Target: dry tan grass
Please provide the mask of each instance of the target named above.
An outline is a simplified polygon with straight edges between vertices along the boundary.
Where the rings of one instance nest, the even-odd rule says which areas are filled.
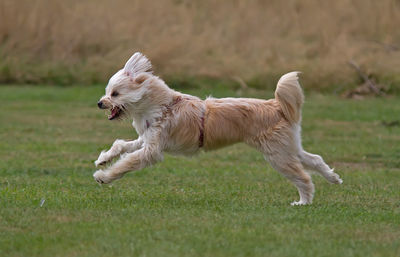
[[[142,51],[151,59],[158,73],[164,75],[178,74],[226,77],[238,76],[246,80],[262,75],[276,75],[292,70],[302,70],[311,86],[326,87],[333,84],[342,85],[355,81],[356,75],[346,63],[351,58],[380,79],[388,81],[400,81],[397,74],[400,63],[400,2],[396,0],[348,0],[326,1],[313,0],[269,1],[189,1],[181,0],[169,1],[89,0],[85,1],[71,0],[66,1],[54,0],[0,0],[0,81],[19,82],[26,81],[36,82],[57,80],[60,76],[62,82],[85,82],[104,81],[122,65],[134,51]]]

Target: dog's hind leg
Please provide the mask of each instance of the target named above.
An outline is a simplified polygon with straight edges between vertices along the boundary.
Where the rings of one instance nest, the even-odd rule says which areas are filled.
[[[298,143],[292,133],[292,129],[286,126],[282,126],[273,131],[274,133],[268,131],[264,134],[260,133],[256,140],[253,139],[246,142],[250,145],[254,147],[262,153],[267,161],[271,164],[271,166],[292,182],[298,190],[301,199],[292,203],[291,205],[300,205],[311,204],[314,196],[314,186],[310,174],[306,173],[298,156]]]
[[[331,183],[337,184],[341,184],[343,182],[342,179],[340,179],[339,175],[334,172],[334,169],[331,169],[324,161],[321,156],[314,154],[309,153],[303,150],[301,150],[299,156],[301,162],[305,168],[309,170],[316,171]]]
[[[314,191],[314,186],[310,175],[304,171],[301,163],[296,156],[287,155],[281,154],[276,154],[274,155],[265,155],[266,159],[270,162],[271,166],[274,168],[291,181],[297,188],[300,196],[300,200],[292,203],[291,205],[300,205],[311,204],[313,199]]]

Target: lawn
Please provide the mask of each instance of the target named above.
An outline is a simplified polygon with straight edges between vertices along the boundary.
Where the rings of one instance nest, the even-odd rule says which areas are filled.
[[[321,154],[327,163],[334,167],[344,180],[342,185],[329,185],[322,177],[314,176],[316,192],[313,205],[292,207],[290,203],[299,198],[296,189],[265,162],[261,154],[242,144],[212,152],[202,153],[195,158],[166,156],[165,161],[152,167],[128,175],[110,185],[97,185],[91,176],[95,170],[93,163],[101,150],[109,147],[116,138],[131,139],[137,137],[128,122],[109,122],[104,113],[96,108],[96,102],[104,90],[101,86],[85,87],[0,86],[0,256],[259,256],[400,256],[400,128],[398,124],[400,109],[400,97],[377,98],[358,101],[341,99],[337,97],[306,92],[306,101],[303,113],[303,144],[306,151]],[[272,91],[237,92],[217,87],[185,91],[203,97],[211,93],[216,97],[241,95],[268,98],[272,96]]]

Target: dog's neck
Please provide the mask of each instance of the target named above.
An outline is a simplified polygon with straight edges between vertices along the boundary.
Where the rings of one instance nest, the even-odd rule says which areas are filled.
[[[139,134],[143,134],[145,130],[149,128],[154,121],[159,120],[164,116],[166,111],[172,107],[175,104],[180,101],[182,94],[176,91],[171,89],[162,81],[157,81],[156,85],[151,85],[151,89],[147,92],[146,97],[149,101],[140,103],[140,106],[136,106],[135,110],[131,112],[131,117],[133,121],[132,125],[133,125]]]

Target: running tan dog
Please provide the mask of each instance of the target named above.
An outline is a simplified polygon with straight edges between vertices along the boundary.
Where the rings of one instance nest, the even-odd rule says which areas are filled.
[[[290,180],[298,189],[301,198],[291,205],[300,205],[312,203],[314,188],[310,175],[305,170],[316,171],[332,183],[341,184],[342,180],[323,160],[319,155],[310,154],[302,149],[300,132],[301,110],[304,96],[298,81],[298,72],[293,72],[283,75],[278,82],[275,94],[275,99],[267,100],[243,98],[227,98],[219,99],[209,98],[202,100],[197,97],[180,93],[171,89],[159,78],[153,75],[150,61],[140,53],[136,53],[128,60],[125,67],[112,76],[106,88],[106,93],[98,103],[100,109],[110,109],[109,120],[124,118],[133,118],[133,125],[140,137],[133,141],[116,140],[110,150],[102,152],[94,165],[99,166],[104,166],[114,158],[121,155],[121,158],[109,167],[104,167],[93,174],[95,180],[100,183],[108,183],[120,178],[127,172],[138,170],[162,160],[164,152],[187,155],[193,155],[202,149],[208,151],[236,143],[243,142],[255,148],[261,152],[274,168]]]

